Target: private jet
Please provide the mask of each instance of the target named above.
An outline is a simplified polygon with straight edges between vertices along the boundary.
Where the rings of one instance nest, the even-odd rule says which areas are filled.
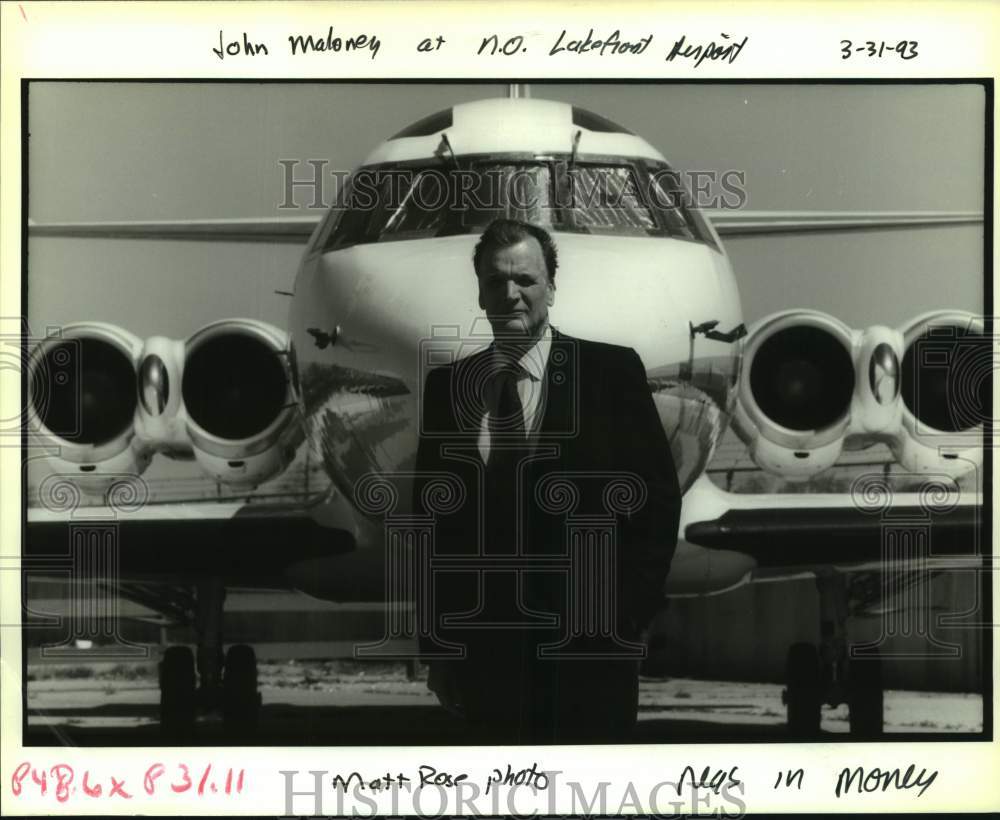
[[[260,707],[254,649],[240,644],[222,656],[224,590],[243,585],[286,587],[331,601],[386,601],[386,640],[358,647],[358,657],[413,658],[412,590],[394,574],[399,532],[410,512],[410,485],[420,427],[420,397],[427,368],[476,352],[492,340],[477,303],[471,260],[476,240],[489,221],[504,215],[545,225],[558,244],[561,271],[553,323],[569,335],[633,347],[640,355],[684,494],[677,547],[663,596],[716,594],[750,582],[815,573],[821,589],[822,642],[789,648],[786,698],[789,726],[798,737],[818,732],[822,704],[849,703],[852,732],[861,737],[881,732],[883,692],[877,657],[851,657],[845,641],[847,572],[892,567],[981,567],[989,551],[980,492],[958,491],[957,479],[982,468],[990,398],[984,321],[964,311],[941,309],[897,325],[854,328],[817,310],[785,309],[745,327],[737,280],[722,240],[725,235],[858,230],[982,221],[982,214],[753,212],[701,209],[688,196],[680,174],[641,135],[575,105],[516,95],[451,106],[410,125],[377,145],[355,172],[343,197],[321,219],[130,223],[29,224],[29,235],[306,241],[291,300],[287,330],[245,317],[215,321],[184,339],[142,337],[107,323],[80,321],[33,347],[26,378],[34,423],[26,436],[46,450],[48,501],[27,511],[24,566],[37,573],[69,543],[99,552],[107,543],[92,534],[113,509],[123,592],[155,605],[179,588],[194,593],[199,651],[173,646],[164,654],[160,676],[163,725],[190,725],[200,691],[234,724],[252,725]],[[810,479],[835,465],[843,452],[880,444],[925,485],[900,493],[872,478],[847,493],[737,494],[710,481],[705,471],[727,429],[735,429],[759,469],[790,479]],[[329,478],[293,504],[226,502],[144,503],[135,481],[156,457],[194,460],[216,483],[248,493],[281,475],[305,449]],[[925,522],[919,534],[886,540],[887,526],[896,520]]]

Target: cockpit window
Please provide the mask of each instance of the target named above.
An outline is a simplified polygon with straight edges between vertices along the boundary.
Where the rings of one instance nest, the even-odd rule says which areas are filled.
[[[483,228],[495,219],[503,217],[530,222],[548,228],[553,228],[552,178],[550,165],[542,163],[481,162],[472,164],[466,190],[469,194],[461,196],[460,200],[464,208],[462,223],[467,228]]]
[[[565,206],[561,221],[568,229],[594,233],[640,233],[644,235],[656,230],[657,226],[651,210],[645,204],[632,166],[575,165],[567,167],[563,191]]]
[[[707,225],[686,208],[690,201],[676,174],[663,163],[640,160],[597,161],[593,158],[549,155],[537,158],[501,156],[460,157],[430,165],[404,167],[399,165],[362,168],[352,177],[343,215],[327,241],[324,250],[368,243],[481,232],[494,218],[505,217],[537,223],[553,231],[609,235],[667,237],[715,244]]]
[[[697,220],[687,208],[693,201],[675,172],[665,167],[651,170],[649,188],[650,198],[655,204],[668,228],[673,234],[692,239],[703,238],[699,235],[704,232],[706,241],[712,241],[704,224]]]
[[[448,212],[446,207],[440,207],[448,200],[448,179],[442,174],[426,170],[404,178],[383,178],[379,183],[377,204],[368,223],[366,231],[370,241],[378,241],[384,237],[406,238],[432,235],[443,227]]]

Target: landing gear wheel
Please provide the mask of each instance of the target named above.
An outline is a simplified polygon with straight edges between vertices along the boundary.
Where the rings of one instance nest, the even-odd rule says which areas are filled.
[[[786,671],[787,686],[783,698],[787,708],[787,724],[789,733],[792,737],[803,738],[814,737],[820,735],[820,723],[823,692],[821,669],[818,651],[815,645],[808,643],[796,643],[790,647],[787,658]]]
[[[196,709],[194,655],[190,648],[183,646],[173,646],[165,651],[159,665],[160,707],[160,719],[161,731],[165,737],[180,740],[187,739],[193,733]]]
[[[223,714],[225,729],[232,734],[245,735],[253,732],[257,727],[261,702],[261,696],[257,690],[257,664],[255,652],[250,645],[241,644],[230,647],[226,655],[223,678]]]
[[[848,696],[850,728],[850,735],[862,738],[870,738],[880,736],[883,731],[883,694],[881,657],[876,656],[850,658],[849,665]]]

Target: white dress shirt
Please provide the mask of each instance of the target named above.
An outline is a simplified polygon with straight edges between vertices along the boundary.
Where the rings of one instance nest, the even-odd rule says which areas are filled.
[[[524,426],[529,438],[533,437],[540,427],[544,411],[547,385],[545,377],[552,341],[551,326],[546,325],[544,332],[537,342],[523,354],[517,362],[517,389],[524,415]],[[500,394],[500,379],[494,379],[486,390],[486,411],[480,424],[478,447],[484,462],[489,462],[490,444],[490,418],[496,411]],[[494,346],[494,354],[497,358],[497,374],[501,369],[501,355]]]

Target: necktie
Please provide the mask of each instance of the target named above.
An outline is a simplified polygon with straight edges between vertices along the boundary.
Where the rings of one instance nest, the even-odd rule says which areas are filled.
[[[517,388],[517,379],[519,372],[516,366],[508,366],[501,370],[497,376],[498,386],[498,399],[495,413],[490,416],[490,462],[493,462],[495,454],[494,443],[502,443],[505,439],[508,443],[517,442],[525,438],[524,412]]]
[[[511,553],[516,549],[518,479],[517,466],[524,453],[525,435],[524,412],[517,389],[518,370],[512,366],[503,368],[497,376],[497,403],[490,417],[490,448],[486,471],[486,499],[482,508],[487,514],[486,527],[488,550],[492,552]]]

